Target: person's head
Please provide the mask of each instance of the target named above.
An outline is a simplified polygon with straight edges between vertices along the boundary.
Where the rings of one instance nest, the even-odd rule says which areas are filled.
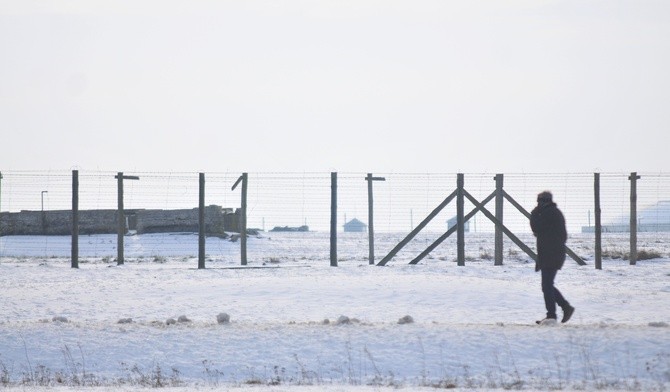
[[[551,192],[547,191],[542,191],[544,192],[539,193],[537,197],[537,200],[538,204],[548,204],[553,202],[553,198]]]

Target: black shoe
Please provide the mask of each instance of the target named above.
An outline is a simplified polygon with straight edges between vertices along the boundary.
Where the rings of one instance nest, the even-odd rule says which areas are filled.
[[[556,325],[557,323],[556,319],[547,317],[546,319],[536,321],[536,324],[541,325]]]
[[[566,323],[571,317],[575,310],[575,308],[569,305],[566,305],[563,309],[563,317],[561,321],[561,323]]]

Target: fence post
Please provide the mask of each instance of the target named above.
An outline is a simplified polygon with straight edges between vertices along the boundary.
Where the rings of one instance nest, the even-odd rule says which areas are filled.
[[[198,269],[205,269],[205,173],[199,173],[199,231],[198,254]]]
[[[602,269],[602,236],[601,217],[600,194],[600,173],[594,173],[594,200],[595,222],[595,268],[599,270]]]
[[[368,173],[366,179],[368,183],[368,226],[369,248],[369,265],[374,265],[374,231],[373,208],[373,188],[372,181],[385,181],[385,178],[381,177],[373,177],[372,173]]]
[[[236,181],[230,190],[235,190],[238,185],[242,182],[240,215],[238,218],[239,229],[240,239],[241,247],[240,245],[241,257],[241,265],[247,265],[246,239],[247,235],[247,228],[246,230],[247,220],[246,214],[247,206],[247,191],[248,173],[243,173]]]
[[[123,179],[139,180],[139,177],[135,176],[124,176],[122,172],[118,172],[116,177],[117,179],[118,213],[117,240],[117,265],[121,265],[124,264],[124,238],[126,226],[124,207]]]
[[[497,174],[494,178],[496,183],[495,206],[495,217],[499,222],[503,223],[503,203],[504,199],[503,186],[503,174]],[[503,233],[502,229],[499,225],[495,225],[495,238],[494,265],[498,266],[503,265]]]
[[[78,170],[72,170],[72,216],[71,261],[71,268],[79,268],[78,261],[78,254],[79,224],[79,200],[78,195],[79,189],[78,174]]]
[[[636,172],[632,172],[628,179],[631,181],[630,198],[630,265],[636,265],[637,257],[637,199],[636,180],[641,178],[639,177]]]
[[[330,230],[330,265],[335,267],[338,266],[337,257],[337,172],[331,172],[331,207]]]
[[[0,213],[2,213],[2,172],[0,172]],[[2,229],[2,226],[0,226],[0,229]],[[1,232],[0,234],[2,234]]]
[[[125,224],[125,219],[123,199],[123,172],[117,172],[117,217],[118,221],[117,230],[117,265],[124,265],[124,246]]]
[[[241,265],[247,265],[247,200],[248,178],[248,173],[243,173],[242,176],[241,205],[240,230],[241,252]]]
[[[0,172],[0,220],[2,215],[1,216],[2,211],[1,206],[1,196],[2,194],[1,189],[2,179],[3,179],[2,172]],[[2,233],[2,226],[0,221],[0,236]]]
[[[458,266],[465,266],[464,238],[464,175],[460,172],[457,176],[457,262]]]

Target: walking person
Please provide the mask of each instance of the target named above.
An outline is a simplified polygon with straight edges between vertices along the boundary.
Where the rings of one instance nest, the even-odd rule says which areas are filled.
[[[552,193],[545,191],[539,194],[537,198],[538,205],[531,211],[530,226],[537,240],[537,258],[535,270],[541,272],[541,284],[547,313],[544,319],[536,322],[542,325],[557,324],[556,304],[562,308],[563,314],[561,322],[565,323],[570,319],[575,309],[568,302],[554,285],[554,280],[558,271],[562,268],[566,257],[565,245],[567,238],[567,234],[564,216],[552,199]]]

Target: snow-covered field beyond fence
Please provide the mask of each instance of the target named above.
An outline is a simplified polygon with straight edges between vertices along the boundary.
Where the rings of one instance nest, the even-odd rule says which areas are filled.
[[[434,256],[412,266],[406,264],[415,254],[400,254],[385,267],[367,265],[367,236],[342,235],[339,267],[330,267],[323,234],[263,233],[259,238],[249,238],[250,255],[248,268],[239,267],[239,243],[208,238],[208,268],[198,271],[195,250],[172,255],[161,252],[160,245],[139,258],[132,250],[162,238],[157,235],[127,239],[128,259],[122,267],[113,262],[113,245],[82,257],[80,269],[72,269],[67,254],[51,255],[41,245],[70,239],[32,237],[45,256],[17,252],[15,238],[3,237],[0,264],[0,386],[31,391],[60,386],[80,390],[131,390],[142,387],[174,386],[185,390],[200,389],[326,391],[457,388],[547,390],[667,390],[670,386],[670,259],[665,236],[640,245],[661,255],[631,267],[625,260],[604,259],[603,270],[594,270],[590,240],[572,239],[571,247],[588,260],[585,268],[568,259],[556,283],[577,310],[570,323],[553,327],[537,327],[534,321],[545,316],[539,277],[527,256],[506,249],[505,265],[495,267],[489,258],[493,241],[470,241],[467,266],[456,267],[454,245],[448,239]],[[379,259],[403,236],[380,236]],[[183,243],[197,247],[192,235],[170,236],[161,243]],[[81,237],[83,252],[87,243],[109,243],[104,236]],[[605,246],[626,250],[623,236],[620,244],[607,242]]]

